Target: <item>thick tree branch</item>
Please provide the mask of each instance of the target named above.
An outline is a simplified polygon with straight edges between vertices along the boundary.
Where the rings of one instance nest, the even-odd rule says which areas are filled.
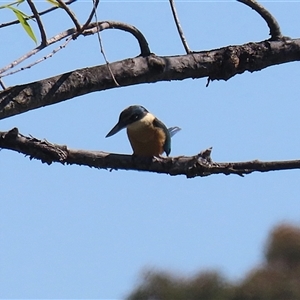
[[[182,156],[165,158],[161,157],[148,158],[136,157],[130,155],[112,154],[100,151],[87,151],[70,149],[66,146],[53,144],[45,140],[41,141],[33,137],[28,137],[21,135],[16,127],[11,130],[6,132],[0,132],[0,148],[13,150],[24,154],[32,159],[37,159],[49,165],[54,162],[59,162],[63,164],[78,165],[83,165],[100,169],[119,170],[117,169],[128,170],[147,171],[157,173],[162,173],[172,175],[184,175],[188,178],[208,176],[214,174],[222,174],[227,175],[234,174],[242,176],[255,172],[264,172],[280,170],[300,169],[300,160],[265,162],[256,160],[245,162],[217,163],[213,162],[210,156],[211,148],[191,157]]]
[[[153,55],[146,57],[139,57],[127,59],[109,64],[111,69],[120,86],[126,86],[144,83],[152,83],[160,81],[181,80],[189,78],[199,78],[208,77],[212,80],[227,80],[236,75],[247,71],[251,72],[258,71],[267,67],[288,62],[296,61],[300,61],[300,39],[293,39],[282,41],[265,41],[258,43],[250,43],[238,46],[231,46],[209,51],[204,51],[187,55],[179,56],[160,57]],[[105,63],[105,65],[81,69],[53,77],[38,81],[8,88],[0,92],[0,119],[8,117],[41,107],[67,100],[77,96],[87,94],[91,92],[100,91],[116,87],[115,83]]]
[[[247,5],[257,12],[266,22],[270,30],[270,34],[271,36],[270,40],[280,40],[282,37],[281,31],[278,23],[274,17],[273,17],[269,11],[268,11],[261,5],[254,0],[236,0],[239,2],[243,3]]]

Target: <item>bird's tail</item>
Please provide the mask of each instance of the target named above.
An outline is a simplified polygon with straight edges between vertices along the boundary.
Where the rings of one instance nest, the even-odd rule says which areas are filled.
[[[171,138],[172,137],[178,132],[182,129],[176,126],[175,126],[173,127],[168,128],[168,130],[170,134]]]

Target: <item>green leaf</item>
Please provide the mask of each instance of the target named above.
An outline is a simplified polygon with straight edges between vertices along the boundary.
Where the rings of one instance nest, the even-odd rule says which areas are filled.
[[[17,0],[17,6],[21,4],[21,3],[25,1],[26,0]]]
[[[12,3],[0,6],[0,9],[7,8],[9,8],[14,5],[19,5],[26,0],[17,0],[17,1]]]
[[[60,6],[58,2],[54,0],[45,0],[54,6],[59,7]]]
[[[20,23],[29,36],[32,38],[35,43],[37,43],[37,40],[33,31],[31,27],[27,21],[26,18],[29,18],[29,16],[17,9],[13,7],[9,6],[6,7],[10,9],[15,13],[15,14]]]

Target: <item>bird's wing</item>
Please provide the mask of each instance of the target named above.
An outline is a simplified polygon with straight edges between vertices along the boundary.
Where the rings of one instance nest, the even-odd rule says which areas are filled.
[[[169,153],[170,155],[171,149],[171,138],[170,133],[166,126],[159,120],[156,117],[153,121],[153,126],[156,127],[161,128],[164,132],[166,136],[166,137],[163,148],[168,157]]]

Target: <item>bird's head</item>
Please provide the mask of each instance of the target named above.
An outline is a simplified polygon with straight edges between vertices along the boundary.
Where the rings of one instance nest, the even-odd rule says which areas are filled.
[[[148,112],[143,106],[137,105],[132,105],[134,106],[130,106],[122,111],[119,117],[119,121],[118,122],[111,130],[105,137],[109,137],[115,134],[129,125],[133,123],[142,119]]]

